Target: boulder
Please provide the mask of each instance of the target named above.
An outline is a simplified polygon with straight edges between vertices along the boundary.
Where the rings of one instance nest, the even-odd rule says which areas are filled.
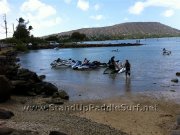
[[[175,78],[171,80],[171,82],[178,83],[179,80],[176,78]]]
[[[40,94],[44,93],[44,94],[48,96],[52,96],[55,92],[58,92],[58,88],[54,85],[52,83],[46,82],[43,82],[35,84],[34,88],[36,89],[35,92],[35,93]]]
[[[12,86],[10,81],[3,75],[0,75],[0,102],[4,102],[8,100],[9,98],[10,100]]]
[[[9,119],[13,116],[15,115],[10,111],[7,111],[3,109],[0,109],[0,119]]]
[[[63,90],[59,90],[59,91],[54,93],[52,97],[53,98],[59,98],[67,100],[69,100],[69,95]]]
[[[41,82],[41,80],[38,75],[34,72],[31,71],[27,69],[22,69],[24,68],[20,69],[19,68],[17,75],[20,80],[32,80],[34,82],[38,82],[36,83]]]
[[[180,76],[180,72],[178,72],[177,71],[176,76]]]
[[[18,95],[34,96],[38,95],[43,94],[47,96],[51,96],[55,93],[58,92],[58,88],[54,85],[52,83],[46,82],[42,82],[36,83],[31,80],[26,80],[28,81],[22,80],[14,80],[16,81],[12,81],[13,86],[15,87],[12,91],[13,94]]]
[[[34,92],[33,89],[34,91],[33,87],[34,83],[32,81],[28,80],[27,81],[23,80],[14,80],[13,82],[12,80],[12,84],[14,87],[13,91],[12,89],[12,94],[19,95],[27,95],[28,97],[28,93],[30,93]]]
[[[51,131],[49,135],[68,135],[62,132],[55,131]]]
[[[4,71],[5,69],[4,74],[4,76],[5,74],[7,78],[11,80],[17,79],[18,66],[16,65],[7,65],[9,66],[4,66]]]

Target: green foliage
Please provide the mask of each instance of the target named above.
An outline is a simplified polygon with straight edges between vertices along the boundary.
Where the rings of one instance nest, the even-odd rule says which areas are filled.
[[[19,43],[19,40],[18,40],[14,38],[8,38],[0,40],[5,43],[15,44]]]
[[[78,32],[74,32],[72,33],[70,38],[74,41],[84,41],[82,40],[86,39],[86,35],[84,34],[82,34]]]
[[[19,44],[16,44],[15,48],[17,51],[21,51],[24,52],[28,50],[25,44],[21,43],[17,43]]]
[[[27,29],[26,26],[28,23],[27,21],[25,24],[25,20],[21,17],[20,19],[19,17],[18,24],[15,31],[13,35],[14,38],[22,41],[23,42],[27,43],[29,41],[27,41],[30,37],[30,30],[34,29],[33,28],[32,26],[29,26]]]
[[[70,42],[71,41],[70,36],[71,35],[63,35],[59,37],[59,42],[64,43]]]
[[[29,38],[29,32],[26,28],[25,26],[19,25],[18,25],[16,30],[13,35],[14,38],[21,40],[24,42],[26,42],[26,39]]]
[[[51,36],[48,37],[44,39],[47,41],[58,41],[59,40],[57,36],[55,35]]]
[[[74,42],[83,41],[88,39],[88,36],[87,38],[85,34],[82,34],[78,32],[74,32],[70,35],[62,35],[58,37],[57,35],[50,36],[44,39],[47,41],[56,41],[60,43]]]

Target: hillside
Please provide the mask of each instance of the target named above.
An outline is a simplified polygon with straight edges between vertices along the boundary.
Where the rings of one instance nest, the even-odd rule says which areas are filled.
[[[59,33],[57,34],[60,38],[61,37],[65,35],[70,35],[74,32],[77,32],[85,34],[88,38],[92,38],[99,39],[99,38],[112,39],[130,38],[134,38],[153,37],[158,37],[175,36],[179,36],[180,34],[180,30],[176,29],[166,25],[162,24],[158,22],[127,22],[129,23],[124,23],[111,26],[104,27],[90,28],[84,28],[70,31],[66,32]]]

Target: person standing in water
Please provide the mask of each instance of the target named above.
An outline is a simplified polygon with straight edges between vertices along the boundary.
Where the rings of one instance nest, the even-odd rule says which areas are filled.
[[[128,60],[126,60],[125,65],[126,72],[125,70],[126,77],[127,79],[127,74],[130,78],[130,70],[131,66]]]

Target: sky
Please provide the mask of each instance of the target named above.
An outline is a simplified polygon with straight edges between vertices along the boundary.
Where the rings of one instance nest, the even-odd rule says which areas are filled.
[[[8,37],[12,37],[13,33],[13,23],[16,29],[17,24],[17,19],[21,17],[25,19],[28,23],[27,26],[32,25],[33,29],[31,33],[36,37],[68,31],[83,28],[101,27],[114,25],[116,24],[128,22],[159,22],[180,30],[180,0],[0,0],[0,39],[5,38],[4,19],[4,15],[6,14],[7,23],[8,29]]]

